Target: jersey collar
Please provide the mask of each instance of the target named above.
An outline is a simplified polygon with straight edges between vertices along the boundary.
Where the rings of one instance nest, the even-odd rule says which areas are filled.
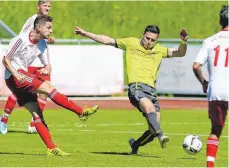
[[[29,34],[29,38],[28,36],[30,43],[35,44],[38,42],[34,41],[30,38],[31,32]]]

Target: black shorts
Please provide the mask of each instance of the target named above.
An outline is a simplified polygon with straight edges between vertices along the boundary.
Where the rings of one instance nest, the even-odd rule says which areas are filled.
[[[156,112],[160,112],[160,106],[157,97],[156,93],[156,89],[148,85],[143,83],[137,82],[138,83],[133,83],[129,84],[128,95],[130,101],[132,105],[136,107],[140,111],[142,112],[139,106],[139,102],[141,98],[147,98],[154,104]]]
[[[213,127],[214,126],[224,126],[225,124],[226,117],[228,108],[228,101],[209,101],[209,117],[211,121]]]

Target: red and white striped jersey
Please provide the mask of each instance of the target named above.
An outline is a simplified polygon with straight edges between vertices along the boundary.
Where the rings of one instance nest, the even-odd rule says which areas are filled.
[[[207,65],[209,76],[208,97],[209,101],[215,100],[219,100],[228,101],[229,93],[229,33],[227,28],[227,31],[221,31],[214,35],[204,40],[202,47],[199,52],[195,61],[203,65],[203,64],[207,63]]]
[[[8,49],[6,53],[6,57],[9,59],[10,59],[12,65],[16,70],[21,69],[28,71],[28,69],[27,69],[36,58],[40,59],[43,65],[48,65],[49,63],[49,59],[47,55],[46,54],[42,54],[47,50],[47,45],[45,41],[43,40],[41,40],[37,43],[32,42],[29,37],[30,32],[28,33],[26,33],[20,34],[12,39],[10,42]],[[5,77],[7,80],[10,76],[11,75],[9,71],[6,68]]]
[[[38,15],[39,14],[34,14],[34,15],[27,19],[21,30],[20,34],[25,33],[32,32],[30,31],[34,30],[34,22],[36,18]],[[35,67],[42,67],[44,66],[41,62],[39,58],[35,58],[35,59],[30,66]],[[47,50],[43,53],[47,55],[48,58],[49,56],[49,54],[48,47]],[[45,41],[47,42],[46,39]]]

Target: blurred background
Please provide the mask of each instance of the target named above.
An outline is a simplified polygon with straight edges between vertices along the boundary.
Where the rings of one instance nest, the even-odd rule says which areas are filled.
[[[0,137],[1,149],[1,166],[20,167],[74,167],[78,166],[85,167],[141,167],[205,167],[206,161],[206,142],[211,124],[208,118],[206,95],[202,94],[202,88],[192,72],[192,65],[201,46],[202,40],[220,31],[219,20],[219,11],[222,5],[228,4],[228,1],[135,1],[131,2],[119,1],[52,1],[52,7],[50,15],[54,18],[52,36],[57,39],[55,44],[49,45],[52,68],[51,83],[62,93],[66,94],[78,105],[82,107],[98,104],[100,108],[99,112],[83,124],[75,115],[49,101],[47,103],[44,114],[53,137],[60,147],[73,155],[65,158],[54,157],[48,158],[44,156],[44,144],[36,135],[28,135],[26,131],[32,117],[22,108],[16,108],[8,123],[8,134]],[[169,47],[178,47],[181,41],[179,35],[181,29],[186,28],[189,33],[188,51],[185,57],[181,58],[163,59],[156,86],[161,108],[161,125],[166,135],[171,136],[171,142],[166,150],[162,150],[157,140],[142,148],[137,156],[129,156],[130,148],[127,140],[132,137],[139,137],[148,127],[144,117],[132,106],[127,97],[128,79],[125,66],[125,52],[116,48],[99,44],[74,34],[74,26],[76,25],[88,31],[100,34],[104,34],[116,38],[122,38],[131,36],[141,38],[145,27],[151,24],[157,24],[161,31],[159,43]],[[15,35],[19,33],[26,20],[37,12],[37,0],[33,1],[0,1],[0,61],[7,48],[9,42]],[[200,135],[203,143],[203,150],[197,155],[188,155],[183,150],[182,144],[184,137],[190,134]],[[228,119],[220,142],[220,149],[217,155],[216,167],[228,167]],[[4,67],[0,63],[0,106],[3,113],[6,97],[10,93],[5,84],[4,77]],[[206,67],[204,67],[204,75],[207,76]]]
[[[116,38],[122,38],[131,36],[141,38],[145,27],[150,24],[154,24],[158,25],[161,31],[160,38],[160,43],[169,47],[178,47],[180,42],[179,35],[181,28],[186,28],[189,33],[189,39],[188,52],[184,58],[164,59],[161,66],[159,77],[157,81],[158,95],[177,96],[175,95],[203,96],[201,88],[192,71],[192,64],[201,45],[203,39],[217,32],[222,28],[219,25],[219,11],[222,5],[229,3],[226,1],[152,1],[145,2],[137,1],[133,2],[117,1],[86,1],[82,2],[74,1],[52,1],[52,6],[50,14],[54,18],[53,25],[53,35],[58,41],[53,45],[50,45],[51,62],[53,66],[52,79],[52,83],[59,89],[70,96],[111,96],[125,96],[128,83],[128,79],[125,68],[125,53],[118,49],[100,45],[88,39],[84,39],[74,34],[74,26],[77,25],[88,31],[100,34],[104,34]],[[9,41],[13,36],[19,32],[26,20],[37,12],[37,1],[1,1],[0,4],[0,24],[0,36],[1,48],[6,49]],[[9,93],[3,82],[1,82],[1,95],[3,96]],[[4,70],[2,69],[0,74],[2,75]],[[207,75],[205,69],[204,73]]]

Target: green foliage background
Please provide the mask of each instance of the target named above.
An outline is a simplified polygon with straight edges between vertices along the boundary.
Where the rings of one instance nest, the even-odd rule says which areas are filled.
[[[219,11],[224,4],[228,4],[228,1],[148,1],[136,1],[130,2],[126,1],[86,1],[82,2],[78,1],[53,1],[50,15],[54,17],[53,28],[53,36],[57,38],[66,38],[70,39],[83,38],[75,35],[73,27],[77,25],[89,31],[100,34],[105,34],[112,37],[117,38],[132,36],[140,38],[145,27],[150,24],[155,24],[159,26],[161,30],[160,38],[179,38],[179,30],[184,27],[188,30],[190,39],[200,38],[203,39],[215,33],[220,30],[219,21]],[[11,29],[17,33],[20,31],[27,18],[33,15],[37,12],[37,1],[0,1],[0,19],[4,21]],[[10,38],[9,35],[0,28],[0,38]],[[127,84],[126,68],[124,74],[125,84]]]
[[[218,31],[221,27],[218,24],[218,15],[221,5],[229,3],[226,1],[202,1],[175,1],[171,2],[167,1],[152,1],[144,2],[138,1],[136,2],[113,1],[86,1],[82,2],[76,1],[52,1],[52,9],[50,15],[54,17],[54,22],[53,35],[57,38],[82,38],[77,36],[75,36],[73,32],[73,26],[77,25],[89,31],[107,35],[118,38],[119,37],[133,36],[140,37],[145,27],[149,24],[157,24],[161,30],[161,38],[179,38],[179,30],[183,27],[188,29],[190,38],[204,38]],[[0,1],[0,18],[11,28],[17,33],[19,32],[26,19],[37,12],[37,1]],[[0,38],[5,38],[10,37],[0,29]]]

